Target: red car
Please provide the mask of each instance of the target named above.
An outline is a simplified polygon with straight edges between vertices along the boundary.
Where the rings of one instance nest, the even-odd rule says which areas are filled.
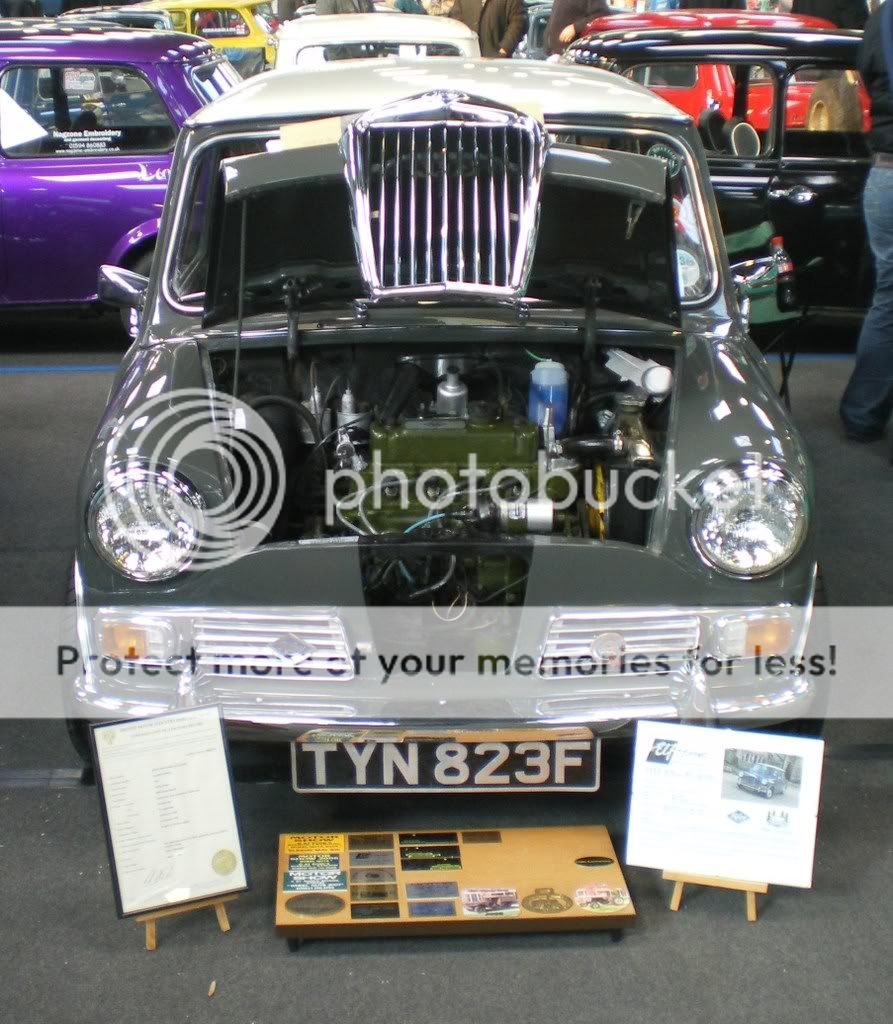
[[[697,121],[705,110],[715,108],[727,121],[732,117],[736,86],[733,69],[727,65],[686,63],[628,69],[624,74],[652,90]],[[699,29],[764,29],[769,30],[836,29],[831,22],[817,17],[722,10],[701,10],[619,15],[596,18],[587,25],[584,36],[614,31],[649,29],[677,29],[695,32]],[[806,80],[801,79],[788,85],[785,102],[785,124],[787,128],[814,128],[825,131],[833,127],[867,131],[870,127],[869,98],[857,75],[847,79],[850,89],[841,90],[837,84],[829,83],[819,88],[819,79]],[[769,129],[773,102],[773,83],[766,73],[754,67],[747,91],[746,121],[760,134]]]

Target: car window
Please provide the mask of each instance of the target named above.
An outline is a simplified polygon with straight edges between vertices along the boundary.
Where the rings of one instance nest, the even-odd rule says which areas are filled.
[[[418,43],[377,41],[304,47],[297,52],[295,58],[295,64],[302,67],[317,66],[333,61],[353,59],[436,57],[441,56],[458,57],[463,55],[461,50],[452,44],[423,42]]]
[[[534,15],[530,18],[527,36],[527,42],[528,50],[538,51],[545,49],[546,41],[546,30],[550,17],[550,13],[539,13]]]
[[[625,76],[647,87],[692,117],[698,127],[708,155],[747,159],[768,155],[773,151],[778,97],[778,80],[770,67],[757,64],[725,64],[656,62],[651,64],[638,65],[624,71]]]
[[[266,2],[255,5],[250,9],[260,29],[267,34],[274,35],[280,26],[279,20],[275,14],[271,3]]]
[[[236,142],[231,141],[209,146],[197,156],[195,169],[191,178],[185,207],[186,215],[181,222],[171,280],[175,297],[184,302],[200,301],[204,292],[208,266],[209,233],[211,220],[208,215],[215,202],[221,201],[219,168],[221,161],[228,158],[262,152],[265,144],[263,140],[244,140]]]
[[[650,88],[670,88],[677,89],[681,88],[690,89],[696,85],[697,69],[695,65],[685,64],[658,64],[656,65],[642,65],[632,69],[629,74],[632,79],[640,84]]]
[[[693,185],[693,171],[685,151],[675,140],[663,134],[590,132],[585,134],[567,136],[559,135],[557,140],[604,149],[619,149],[660,159],[667,165],[669,190],[672,203],[676,246],[676,275],[678,296],[683,303],[695,303],[703,300],[711,293],[715,279],[714,268],[695,189]]]
[[[175,141],[176,130],[165,105],[148,81],[136,70],[118,66],[67,65],[39,67],[33,66],[8,68],[0,78],[0,148],[9,157],[53,156],[58,157],[131,153],[149,154],[169,150]]]
[[[783,149],[784,155],[798,157],[843,158],[868,157],[866,134],[870,128],[870,107],[869,98],[859,73],[851,69],[801,68],[788,79],[785,96],[785,127]]]
[[[210,102],[220,97],[242,81],[241,76],[226,58],[192,67],[190,73],[192,82],[200,98],[206,102]]]
[[[192,16],[192,26],[194,34],[210,39],[240,37],[245,37],[249,35],[249,28],[243,17],[238,11],[230,9],[209,9],[194,12]]]
[[[188,31],[188,22],[186,12],[175,11],[170,14],[172,26],[175,30],[184,32]]]

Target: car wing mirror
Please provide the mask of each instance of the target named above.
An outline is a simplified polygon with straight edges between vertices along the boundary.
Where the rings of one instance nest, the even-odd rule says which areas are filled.
[[[144,276],[127,269],[111,265],[102,265],[99,272],[98,295],[100,301],[119,308],[140,309],[144,303],[149,279]]]
[[[788,313],[800,310],[801,304],[798,298],[793,265],[784,250],[780,249],[771,256],[748,260],[733,264],[731,269],[739,297],[739,309],[745,322],[749,321],[750,304],[754,299],[766,297],[769,290],[773,290],[777,306],[781,313]]]

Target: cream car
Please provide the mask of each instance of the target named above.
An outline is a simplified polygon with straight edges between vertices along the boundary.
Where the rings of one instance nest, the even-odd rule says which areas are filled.
[[[479,42],[476,34],[461,22],[447,18],[395,13],[376,13],[366,15],[305,17],[286,22],[279,30],[275,68],[320,67],[335,60],[376,58],[457,57],[476,58],[480,56]]]

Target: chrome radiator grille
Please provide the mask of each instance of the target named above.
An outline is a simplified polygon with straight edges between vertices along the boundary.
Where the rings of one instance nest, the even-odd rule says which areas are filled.
[[[438,95],[435,100],[443,106],[441,117],[402,119],[399,111],[373,114],[348,128],[347,149],[348,180],[353,194],[355,227],[361,266],[373,297],[406,291],[431,292],[459,290],[516,296],[526,282],[536,231],[539,193],[547,139],[541,125],[526,115],[463,103]]]
[[[633,611],[613,613],[565,613],[552,620],[540,657],[539,672],[543,677],[582,676],[595,680],[623,675],[633,682],[649,673],[645,665],[651,666],[651,672],[666,672],[678,668],[697,651],[700,640],[700,619],[695,615],[648,611],[639,613]],[[635,665],[642,666],[637,672]]]

